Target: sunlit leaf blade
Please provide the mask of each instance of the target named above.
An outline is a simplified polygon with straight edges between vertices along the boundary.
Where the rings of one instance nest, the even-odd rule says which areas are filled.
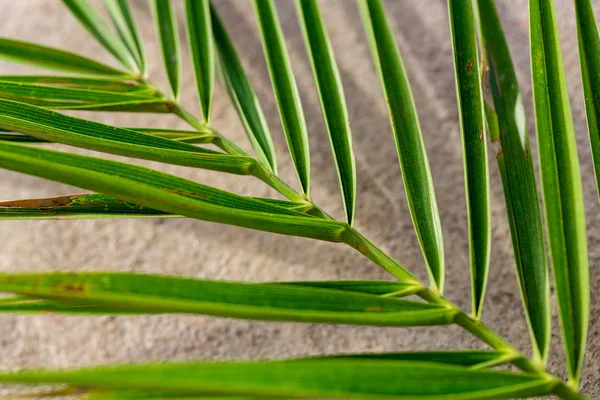
[[[361,293],[373,294],[373,295],[401,297],[410,295],[416,293],[420,287],[411,284],[394,281],[360,280],[344,280],[340,281],[323,281],[301,282],[283,282],[279,284],[294,285],[327,289],[347,291]]]
[[[575,4],[578,32],[580,62],[586,109],[589,134],[597,184],[598,195],[600,200],[600,89],[600,46],[600,37],[592,6],[590,0],[575,0]]]
[[[186,10],[188,34],[191,55],[193,60],[195,77],[202,111],[205,123],[210,120],[210,113],[214,86],[215,64],[214,45],[212,37],[212,25],[210,11],[210,0],[186,0],[185,4]]]
[[[356,193],[356,172],[355,161],[352,146],[352,138],[349,123],[346,104],[341,79],[324,20],[316,0],[297,0],[297,9],[301,26],[304,36],[308,54],[310,59],[318,92],[325,123],[329,137],[341,188],[343,203],[347,221],[351,226],[354,220]]]
[[[487,149],[484,131],[484,118],[483,96],[479,66],[476,33],[476,23],[472,0],[448,0],[454,57],[455,76],[461,125],[461,134],[463,150],[469,233],[472,297],[472,305],[473,315],[480,318],[483,307],[489,268],[491,240],[491,220],[489,186],[489,176],[487,162]]]
[[[79,391],[87,393],[85,397],[81,398],[81,400],[148,400],[152,399],[161,400],[260,400],[259,398],[253,397],[231,396],[226,396],[196,395],[183,393],[175,391],[151,391],[149,392],[137,390],[109,390],[103,389],[96,390],[82,389]]]
[[[208,128],[204,131],[198,131],[176,130],[170,129],[148,128],[129,127],[125,129],[133,130],[151,135],[173,140],[189,143],[207,144],[213,142],[216,138],[213,132]]]
[[[90,77],[70,76],[42,75],[0,75],[0,81],[58,87],[86,89],[106,91],[150,97],[159,95],[154,89],[150,88],[139,82],[125,77],[101,76]]]
[[[32,65],[43,68],[68,72],[87,74],[119,75],[126,76],[127,73],[82,56],[62,50],[37,44],[6,38],[0,38],[0,58],[9,60],[15,62]]]
[[[207,144],[215,142],[215,136],[210,131],[202,132],[153,128],[148,128],[128,127],[123,129],[136,131],[150,135],[181,142],[199,144]],[[24,142],[37,143],[51,143],[49,141],[22,134],[13,134],[3,133],[5,130],[0,129],[0,140],[3,141]]]
[[[286,47],[283,32],[277,14],[275,3],[271,0],[255,0],[254,4],[266,59],[279,108],[281,121],[283,126],[292,160],[295,166],[303,192],[309,197],[310,175],[310,154],[306,124],[297,86]]]
[[[65,5],[88,32],[108,51],[124,66],[133,72],[139,72],[135,61],[130,54],[127,48],[119,38],[103,20],[101,16],[87,0],[62,0]]]
[[[127,0],[104,0],[105,7],[119,35],[127,47],[131,55],[134,59],[141,74],[145,76],[146,70],[146,62],[141,38],[139,34],[135,20],[132,14]]]
[[[171,6],[170,0],[149,0],[151,4],[152,9],[162,53],[162,56],[166,72],[170,85],[172,95],[174,99],[178,98],[180,86],[181,60],[179,37],[176,18]]]
[[[556,292],[571,383],[577,387],[581,372],[589,322],[590,302],[589,272],[584,207],[578,156],[564,68],[553,3],[547,0],[530,0],[530,28],[533,89],[545,216],[548,230],[548,239]]]
[[[387,102],[397,147],[401,169],[411,215],[427,266],[431,282],[441,293],[443,289],[444,277],[444,251],[440,219],[428,160],[422,137],[418,118],[405,68],[383,5],[380,0],[359,0],[358,4],[369,41],[375,65],[379,75]]]
[[[148,217],[170,217],[174,215],[119,200],[113,197],[99,194],[81,194],[48,198],[5,201],[0,201],[0,220],[7,220],[24,219],[28,220],[37,219],[79,219],[102,218],[125,218]]]
[[[419,361],[461,366],[470,367],[474,367],[478,365],[498,365],[506,362],[504,353],[497,351],[471,350],[463,350],[461,351],[420,351],[389,353],[368,353],[346,354],[318,357],[316,358],[333,359],[339,358],[344,359],[350,358],[355,359],[390,360],[402,361]],[[315,358],[310,358],[306,360],[314,360]]]
[[[267,397],[390,399],[407,400],[440,400],[448,397],[456,400],[483,399],[505,399],[515,397],[541,396],[548,393],[555,383],[532,374],[522,374],[500,371],[486,371],[470,370],[464,367],[417,361],[361,360],[339,360],[244,362],[236,363],[215,362],[180,364],[140,365],[59,371],[26,371],[0,374],[0,382],[38,383],[64,383],[97,388],[122,388],[146,390],[175,391],[180,393],[197,394],[243,395]]]
[[[247,135],[258,158],[267,168],[276,173],[277,167],[275,152],[271,136],[261,106],[246,74],[232,42],[214,7],[211,4],[211,16],[215,43],[219,56],[219,72],[232,102],[238,113]]]
[[[493,0],[478,0],[479,11],[484,44],[489,67],[489,75],[494,106],[494,110],[489,110],[488,115],[496,114],[497,118],[488,119],[490,135],[498,150],[497,157],[498,165],[502,176],[504,192],[522,298],[532,338],[534,353],[537,359],[545,359],[548,353],[550,338],[550,308],[549,287],[545,248],[539,201],[522,99],[509,50]],[[499,131],[495,132],[491,130],[497,124]]]
[[[184,313],[203,314],[227,317],[283,321],[320,322],[389,326],[437,325],[451,322],[454,311],[446,308],[422,302],[385,298],[367,294],[293,285],[257,284],[189,279],[185,278],[125,273],[47,273],[43,274],[10,274],[0,275],[0,291],[49,300],[62,300],[70,302],[69,306],[81,306],[79,312],[85,312],[85,306],[97,307],[121,313],[143,314]]]
[[[170,213],[204,220],[271,232],[297,236],[303,236],[327,241],[340,242],[346,239],[348,226],[340,222],[309,217],[297,212],[260,201],[236,195],[157,171],[129,164],[3,142],[0,146],[0,167],[64,183],[115,197],[128,202]]]
[[[0,98],[14,100],[24,102],[30,104],[56,108],[65,108],[83,106],[88,106],[104,104],[132,102],[138,100],[151,100],[152,97],[144,94],[140,95],[135,93],[123,93],[108,91],[66,87],[60,87],[17,82],[2,81],[0,76]]]
[[[0,99],[0,127],[32,136],[41,139],[114,154],[151,160],[179,165],[202,168],[243,175],[249,175],[256,164],[252,158],[243,156],[233,156],[206,149],[189,144],[122,128],[113,127],[99,123],[65,115],[42,108],[7,100]]]

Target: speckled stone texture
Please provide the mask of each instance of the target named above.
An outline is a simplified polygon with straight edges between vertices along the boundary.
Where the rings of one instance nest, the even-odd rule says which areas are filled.
[[[0,231],[0,271],[85,270],[139,271],[207,278],[252,281],[284,280],[386,278],[386,274],[352,250],[339,245],[258,232],[194,220],[173,219],[167,220],[2,221]],[[0,367],[5,368],[48,366],[61,367],[111,363],[209,359],[259,359],[343,352],[473,348],[481,345],[462,330],[453,327],[398,329],[242,321],[195,316],[94,317],[38,316],[0,316]],[[446,3],[441,0],[386,0],[386,5],[408,70],[430,160],[442,221],[447,261],[447,296],[465,308],[470,307],[467,229],[462,161]],[[425,267],[409,215],[385,106],[356,8],[351,0],[325,0],[322,5],[342,74],[354,137],[358,174],[357,228],[425,280]],[[582,170],[590,250],[592,314],[583,388],[592,398],[600,398],[600,215],[591,163],[579,73],[574,12],[570,0],[556,2]],[[529,351],[529,340],[519,295],[500,179],[491,151],[493,230],[492,263],[484,320],[524,351]],[[314,200],[338,218],[343,216],[333,164],[308,61],[291,0],[277,2],[308,122],[312,160],[312,180]],[[75,51],[112,64],[110,56],[83,30],[58,0],[0,1],[0,35],[33,41]],[[282,175],[289,182],[296,182],[283,135],[250,3],[244,0],[216,0],[217,6],[232,36],[263,106],[274,137]],[[532,95],[529,74],[527,0],[498,1],[521,83],[534,148]],[[0,199],[39,197],[82,192],[71,187],[0,170]],[[268,188],[253,179],[131,160],[242,194],[271,195]],[[166,90],[166,82],[147,2],[132,0],[132,6],[142,31],[152,79]],[[214,125],[234,141],[249,149],[242,127],[221,86],[217,84],[213,118]],[[185,124],[173,117],[127,114],[79,113],[84,117],[115,125],[185,128]],[[190,58],[184,55],[182,103],[198,114]],[[559,328],[554,329],[549,369],[564,375]],[[1,74],[26,73],[34,70],[2,61]],[[597,16],[600,12],[600,1],[594,0]],[[554,321],[558,327],[556,307],[552,306]],[[181,22],[181,1],[176,1]]]

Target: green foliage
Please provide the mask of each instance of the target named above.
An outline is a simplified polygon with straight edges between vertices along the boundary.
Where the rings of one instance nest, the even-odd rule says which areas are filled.
[[[531,333],[535,357],[542,360],[546,358],[549,349],[550,335],[550,298],[545,244],[538,193],[522,99],[511,57],[495,6],[492,0],[478,0],[483,40],[489,66],[489,74],[494,108],[488,110],[488,115],[494,122],[488,121],[489,128],[497,126],[498,131],[490,130],[490,139],[498,146],[496,157],[502,180],[522,298]]]
[[[491,240],[491,225],[487,147],[484,131],[484,110],[483,93],[477,48],[475,13],[473,9],[471,0],[450,0],[448,3],[453,42],[456,84],[459,110],[461,115],[461,126],[465,173],[465,182],[469,228],[473,314],[479,317],[482,312],[489,268]]]
[[[426,154],[410,86],[400,53],[382,3],[380,0],[358,1],[376,67],[384,90],[396,142],[403,180],[406,188],[407,198],[416,232],[427,264],[431,283],[441,292],[443,291],[444,277],[444,251],[440,219],[431,176],[428,159]]]
[[[564,69],[553,5],[550,0],[530,0],[530,24],[532,71],[537,132],[545,213],[548,230],[548,239],[553,270],[568,366],[571,381],[576,387],[580,377],[589,321],[589,273],[584,208],[577,150]]]
[[[297,9],[317,87],[322,110],[336,165],[342,193],[342,198],[347,222],[352,226],[354,219],[356,191],[356,170],[352,146],[352,139],[340,75],[322,15],[317,0],[297,0]]]
[[[550,0],[530,0],[532,76],[545,217],[570,382],[565,382],[547,372],[545,364],[550,344],[550,298],[543,225],[522,99],[504,32],[492,0],[448,0],[449,16],[462,141],[471,259],[472,313],[467,313],[441,295],[444,282],[444,248],[432,177],[409,81],[390,21],[381,0],[357,0],[359,9],[388,107],[410,212],[429,273],[431,289],[354,228],[356,193],[356,169],[344,92],[325,21],[317,0],[295,1],[338,174],[346,221],[335,220],[311,200],[308,135],[299,92],[273,0],[253,0],[264,52],[288,147],[302,191],[296,191],[279,178],[273,141],[258,99],[223,22],[209,0],[185,1],[187,34],[203,119],[195,118],[178,101],[181,68],[180,39],[170,0],[150,0],[171,93],[167,97],[148,81],[146,58],[134,16],[126,0],[103,0],[112,28],[87,0],[62,0],[87,31],[126,68],[125,72],[70,52],[0,37],[0,58],[57,71],[68,75],[0,75],[0,167],[94,191],[86,194],[0,201],[0,220],[107,218],[193,218],[257,230],[346,244],[390,273],[396,280],[378,280],[242,283],[118,272],[78,273],[59,272],[0,274],[0,312],[32,314],[107,315],[181,313],[264,320],[402,327],[457,324],[492,349],[326,355],[304,359],[109,366],[78,370],[0,371],[0,383],[65,384],[61,389],[31,393],[32,398],[50,398],[68,395],[87,400],[148,399],[362,398],[367,399],[502,399],[554,395],[570,400],[587,398],[578,390],[589,320],[589,278],[580,171],[554,11]],[[521,293],[533,343],[534,357],[527,357],[481,321],[489,267],[491,226],[487,148],[484,122],[495,146],[503,185]],[[134,164],[43,148],[52,143],[163,163],[249,176],[279,192],[286,200],[243,196]],[[600,39],[589,0],[575,0],[583,81],[590,138],[597,172],[599,168]],[[150,112],[172,114],[191,124],[192,130],[117,127],[63,114],[61,110]],[[220,133],[210,122],[216,68],[257,156],[251,156]],[[483,76],[488,75],[492,101],[483,101]],[[508,364],[521,371],[497,371],[492,367]]]

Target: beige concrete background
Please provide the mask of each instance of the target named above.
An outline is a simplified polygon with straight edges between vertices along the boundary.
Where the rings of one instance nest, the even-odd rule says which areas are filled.
[[[0,271],[65,270],[110,270],[137,271],[245,281],[384,278],[386,273],[344,246],[257,232],[199,221],[179,220],[2,221],[0,232]],[[398,329],[242,321],[192,316],[112,317],[90,318],[46,315],[42,316],[0,316],[0,367],[5,368],[44,366],[51,367],[168,360],[276,358],[326,353],[420,349],[455,349],[481,346],[469,335],[454,327]],[[442,220],[447,260],[447,296],[467,309],[470,305],[467,230],[461,152],[446,4],[443,0],[387,0],[386,5],[408,69],[430,159]],[[409,215],[386,110],[356,9],[351,0],[325,0],[322,5],[341,71],[353,130],[358,173],[357,227],[422,278],[427,276]],[[593,312],[582,388],[594,398],[600,397],[600,268],[600,210],[596,197],[579,76],[575,21],[570,0],[556,1],[583,176],[590,251]],[[524,351],[529,351],[528,336],[520,302],[499,174],[492,157],[493,250],[489,289],[483,319]],[[82,29],[58,0],[1,0],[0,5],[0,35],[33,41],[74,51],[112,63],[105,51]],[[291,0],[277,2],[307,116],[312,156],[312,182],[315,201],[336,216],[343,217],[336,179],[312,78]],[[232,36],[263,105],[275,141],[282,175],[295,185],[294,171],[288,156],[250,4],[243,0],[217,0],[217,6]],[[529,62],[526,0],[503,0],[498,3],[522,83],[531,136],[534,144]],[[82,190],[0,170],[0,200],[78,193]],[[141,161],[147,165],[243,194],[270,195],[269,190],[255,180]],[[167,89],[147,2],[135,0],[131,3],[142,32],[153,79]],[[213,125],[249,150],[242,128],[221,87],[217,85]],[[80,113],[85,117],[116,125],[186,128],[175,118],[152,115]],[[182,103],[198,113],[190,60],[184,55]],[[554,329],[550,369],[564,375],[559,330]],[[14,64],[0,63],[2,75],[33,71]],[[596,14],[600,17],[600,2],[595,0]],[[176,1],[180,19],[182,2]],[[554,323],[558,324],[554,305]]]

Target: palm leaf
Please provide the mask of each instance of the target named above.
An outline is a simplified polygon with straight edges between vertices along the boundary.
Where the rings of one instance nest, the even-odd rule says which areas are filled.
[[[39,85],[27,83],[2,81],[0,77],[0,98],[14,100],[34,105],[44,106],[50,108],[74,108],[100,106],[113,103],[123,103],[139,101],[152,101],[154,97],[144,93],[140,94],[135,93],[122,93],[103,90],[96,90],[79,88],[63,87],[56,87],[44,85]]]
[[[261,201],[236,195],[167,174],[134,165],[72,154],[64,153],[3,142],[0,146],[0,167],[64,183],[113,196],[122,200],[162,211],[204,220],[241,226],[270,232],[309,237],[322,240],[340,242],[346,239],[347,225],[339,222],[309,217],[301,213]]]
[[[600,85],[600,36],[591,3],[585,0],[575,0],[575,4],[578,32],[579,50],[582,78],[587,116],[588,128],[597,184],[598,195],[600,200],[600,94],[597,89]]]
[[[368,353],[344,354],[308,358],[303,360],[326,359],[347,359],[380,360],[413,361],[419,361],[462,366],[474,368],[497,366],[508,362],[507,354],[497,351],[475,350],[461,350],[459,351],[415,351],[391,353]]]
[[[446,324],[451,321],[454,311],[441,307],[421,302],[384,298],[372,295],[296,285],[258,284],[200,280],[151,275],[120,273],[48,273],[44,274],[16,274],[0,275],[0,290],[40,299],[57,300],[65,312],[82,313],[90,306],[92,313],[125,313],[138,314],[187,313],[266,320],[358,324],[389,326],[405,326]],[[48,310],[56,312],[60,308],[54,307]]]
[[[550,339],[550,298],[544,239],[538,195],[522,99],[508,47],[497,12],[492,0],[478,0],[479,11],[484,44],[490,71],[490,80],[494,106],[493,113],[497,114],[497,123],[487,120],[490,129],[497,125],[498,132],[490,131],[491,140],[499,146],[497,157],[498,165],[502,176],[505,198],[522,298],[532,338],[535,357],[542,360],[546,358],[548,352]]]
[[[75,76],[35,75],[0,75],[0,81],[7,82],[41,85],[53,87],[87,89],[113,92],[151,97],[161,96],[156,90],[145,85],[135,80],[124,77],[104,76],[85,77]]]
[[[266,121],[259,102],[246,74],[232,42],[214,7],[211,4],[211,14],[215,44],[219,54],[220,73],[223,83],[238,114],[259,161],[271,171],[277,174],[277,162],[272,140]]]
[[[5,201],[0,202],[0,220],[7,220],[24,219],[28,220],[37,219],[76,219],[154,217],[173,217],[174,215],[122,201],[109,196],[98,194],[81,194],[77,195],[62,196],[49,198]]]
[[[556,21],[552,2],[545,0],[530,0],[530,27],[532,70],[537,132],[545,214],[548,231],[548,239],[563,335],[571,383],[576,387],[580,378],[589,322],[590,302],[589,272],[584,208],[577,148]]]
[[[78,147],[131,157],[135,157],[179,165],[209,169],[236,174],[247,175],[251,174],[256,163],[251,157],[227,155],[185,143],[126,129],[108,126],[99,123],[65,115],[41,108],[8,100],[0,99],[0,127],[32,136],[40,139],[67,144]]]
[[[181,142],[193,144],[206,144],[213,143],[216,139],[214,134],[208,130],[204,132],[191,131],[153,128],[128,127],[123,129],[132,130],[154,136]],[[24,142],[37,143],[53,143],[49,141],[26,135],[18,134],[14,134],[0,133],[0,139],[3,141]],[[0,129],[0,132],[4,132],[6,130]]]
[[[390,25],[381,1],[377,0],[362,0],[358,2],[376,67],[386,97],[397,147],[408,202],[416,232],[427,264],[431,283],[441,292],[443,288],[444,278],[444,253],[440,219],[428,160],[420,130],[419,123],[407,75]]]
[[[309,198],[310,178],[310,154],[306,124],[297,87],[288,53],[285,44],[284,37],[273,0],[254,0],[254,5],[260,29],[265,55],[278,105],[281,119],[291,156],[304,194]]]
[[[143,77],[146,73],[146,62],[141,38],[127,0],[103,0],[106,9],[117,31],[123,42],[127,47],[131,55],[134,59],[138,69]]]
[[[124,66],[137,74],[139,71],[135,62],[127,48],[119,38],[102,19],[101,17],[91,4],[86,0],[62,0],[64,4],[68,7],[71,12],[89,33]]]
[[[210,362],[202,363],[126,366],[60,371],[25,371],[1,374],[0,381],[24,383],[60,383],[106,389],[134,389],[150,391],[167,391],[187,395],[215,395],[240,395],[266,397],[395,399],[402,400],[437,400],[451,397],[458,400],[479,399],[504,399],[514,397],[543,396],[556,384],[534,374],[521,374],[499,371],[478,371],[460,367],[428,362],[376,360],[348,360],[333,360],[226,363]]]
[[[476,24],[472,0],[448,0],[454,57],[456,83],[463,147],[469,233],[471,272],[472,300],[473,315],[480,318],[483,307],[489,269],[491,238],[491,219],[489,187],[489,176],[487,162],[487,147],[484,132],[484,117],[483,96],[477,49]]]
[[[149,0],[151,5],[161,48],[164,65],[170,85],[172,97],[177,100],[179,94],[181,67],[179,37],[177,27],[177,22],[169,0]]]
[[[394,281],[354,280],[346,281],[325,281],[303,282],[283,282],[279,284],[294,285],[344,291],[372,294],[387,297],[404,297],[416,293],[420,287],[412,284]]]
[[[28,42],[5,38],[0,38],[0,57],[15,62],[27,64],[47,69],[84,74],[101,74],[127,77],[127,73],[113,68],[91,59],[72,53],[66,51]]]
[[[194,70],[200,103],[205,123],[209,123],[214,83],[214,75],[215,65],[214,46],[212,36],[212,25],[210,11],[210,0],[186,0],[186,8],[187,24],[190,48],[191,53],[194,65]]]
[[[303,32],[317,87],[322,110],[337,170],[341,188],[343,204],[347,221],[352,226],[354,219],[356,196],[356,172],[355,161],[352,146],[352,139],[341,79],[325,24],[317,0],[297,0],[297,7],[301,27]]]

